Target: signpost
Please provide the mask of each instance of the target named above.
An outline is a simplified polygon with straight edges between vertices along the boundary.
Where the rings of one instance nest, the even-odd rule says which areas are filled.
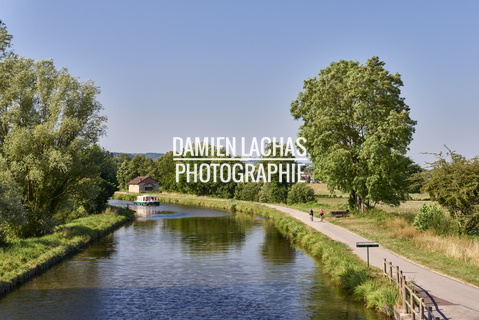
[[[377,242],[356,242],[356,247],[366,247],[367,249],[367,257],[368,269],[369,267],[369,248],[372,247],[379,247],[379,243]]]

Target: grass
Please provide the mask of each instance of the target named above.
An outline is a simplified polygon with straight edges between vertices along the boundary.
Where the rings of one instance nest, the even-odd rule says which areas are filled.
[[[386,214],[385,217],[376,217],[354,216],[348,218],[338,219],[329,218],[329,221],[339,225],[373,241],[378,241],[384,247],[406,258],[424,266],[430,269],[468,283],[479,286],[479,240],[474,237],[453,235],[449,236],[438,236],[429,231],[421,232],[415,229],[408,220],[400,216],[392,217]]]
[[[302,204],[289,206],[306,213],[312,208],[316,211],[320,208],[325,209],[325,217],[329,222],[339,225],[372,241],[378,241],[384,247],[427,268],[479,287],[479,237],[460,235],[439,236],[430,231],[422,232],[415,229],[412,225],[415,216],[423,204],[430,203],[427,194],[412,194],[410,200],[403,203],[397,207],[392,207],[385,205],[378,205],[369,214],[352,214],[346,218],[333,218],[328,215],[328,211],[344,209],[348,202],[347,194],[337,193],[338,197],[328,197],[329,191],[325,184],[310,184],[318,196],[318,204]]]
[[[430,231],[422,232],[415,229],[412,225],[414,218],[423,204],[432,202],[425,200],[427,196],[423,194],[412,195],[412,200],[406,202],[397,207],[392,207],[384,205],[378,205],[370,213],[351,215],[346,218],[332,218],[327,213],[333,210],[342,209],[347,202],[347,197],[337,198],[328,198],[323,195],[329,192],[324,184],[313,184],[316,193],[320,195],[316,208],[327,209],[326,218],[329,222],[339,225],[372,241],[378,241],[384,247],[427,268],[479,287],[479,238],[462,235],[439,236]],[[293,208],[309,213],[309,208],[315,206],[294,205]]]
[[[338,197],[342,198],[343,197],[347,198],[348,196],[349,195],[338,190],[335,190],[332,194],[328,189],[327,184],[323,183],[310,183],[312,184],[308,184],[314,191],[317,196],[322,197],[331,197],[333,198]]]
[[[36,274],[45,270],[54,264],[62,260],[67,256],[77,252],[85,246],[129,221],[133,219],[132,213],[125,209],[112,208],[108,208],[104,214],[97,215],[93,215],[75,220],[70,223],[63,225],[57,227],[54,233],[39,238],[19,239],[11,239],[6,246],[0,248],[0,295],[9,291],[17,285],[23,283]]]

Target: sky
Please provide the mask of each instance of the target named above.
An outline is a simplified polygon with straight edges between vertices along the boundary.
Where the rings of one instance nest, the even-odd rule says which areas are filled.
[[[302,89],[304,80],[315,76],[331,63],[342,59],[363,62],[377,55],[391,73],[399,73],[403,79],[402,95],[411,110],[410,117],[418,122],[408,155],[421,166],[436,159],[430,154],[447,151],[445,146],[469,158],[479,155],[479,104],[477,100],[479,67],[479,1],[382,1],[256,0],[170,0],[115,1],[103,0],[64,1],[58,0],[0,0],[0,17],[13,37],[13,49],[17,54],[38,60],[52,58],[57,67],[66,67],[72,75],[83,81],[90,79],[101,88],[100,101],[108,118],[107,135],[101,138],[100,145],[109,151],[135,153],[157,152],[162,153],[173,150],[173,137],[296,137],[300,123],[290,115],[290,104]]]

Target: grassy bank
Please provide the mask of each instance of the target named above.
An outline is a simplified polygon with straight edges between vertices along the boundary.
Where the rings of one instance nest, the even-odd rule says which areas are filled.
[[[255,203],[241,201],[217,199],[189,196],[160,195],[161,202],[168,203],[202,206],[218,209],[237,211],[265,216],[271,218],[280,231],[295,244],[300,246],[311,255],[323,262],[323,270],[329,274],[335,282],[343,286],[358,300],[364,301],[367,307],[375,309],[387,315],[392,317],[394,306],[400,301],[399,293],[396,287],[392,285],[381,275],[379,270],[367,268],[366,264],[352,253],[346,245],[332,240],[328,237],[291,217],[274,209]]]
[[[412,225],[413,220],[423,204],[432,202],[425,201],[426,195],[419,194],[412,197],[419,200],[414,200],[403,203],[398,207],[392,207],[381,205],[366,214],[352,214],[346,218],[333,218],[326,214],[326,218],[329,222],[339,225],[372,241],[379,241],[382,247],[386,248],[406,258],[427,268],[464,282],[479,286],[479,238],[465,235],[456,235],[440,236],[431,231],[422,232],[415,229]],[[325,184],[313,184],[314,188],[319,197],[317,204],[303,204],[291,206],[296,209],[308,213],[310,207],[316,208],[317,212],[321,207],[327,211],[342,209],[347,202],[347,196],[337,197],[328,197],[328,191]]]
[[[39,238],[19,239],[15,239],[10,241],[7,246],[0,248],[0,294],[4,294],[16,286],[26,281],[35,275],[43,271],[68,256],[77,252],[87,245],[132,220],[133,216],[129,210],[114,208],[108,208],[103,214],[97,215],[93,215],[75,220],[70,223],[64,225],[58,226],[53,234],[47,235]]]
[[[460,235],[439,236],[431,231],[422,232],[415,229],[408,218],[399,213],[386,213],[379,211],[368,215],[354,215],[348,218],[342,219],[329,218],[330,222],[337,224],[373,241],[378,241],[384,247],[427,268],[479,287],[479,239],[475,237]]]

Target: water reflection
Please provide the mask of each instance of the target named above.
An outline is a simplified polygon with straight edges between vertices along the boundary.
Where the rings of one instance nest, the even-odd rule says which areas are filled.
[[[141,219],[105,238],[82,253],[56,266],[0,300],[0,319],[233,319],[380,319],[374,313],[364,311],[360,305],[351,301],[321,273],[321,267],[281,235],[268,219],[257,219],[251,215],[237,214],[201,208],[170,205],[163,206],[159,209],[175,213],[164,214],[160,211]]]
[[[265,260],[269,262],[280,264],[293,262],[295,257],[296,251],[291,245],[290,241],[286,240],[282,234],[278,230],[271,221],[265,219],[263,224],[265,229],[264,236],[264,241],[261,250],[262,255]]]

